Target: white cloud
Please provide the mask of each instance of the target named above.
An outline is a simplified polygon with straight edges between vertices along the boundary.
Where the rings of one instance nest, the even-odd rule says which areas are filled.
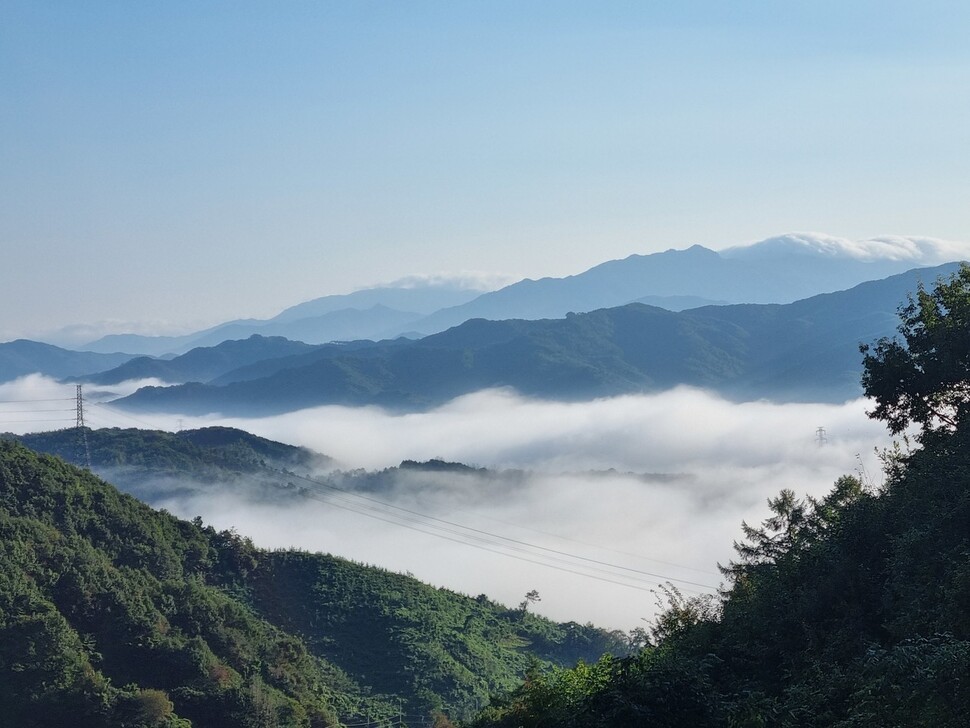
[[[867,419],[861,399],[841,405],[808,404],[730,403],[703,392],[683,388],[657,395],[631,396],[572,404],[529,400],[504,391],[487,391],[463,397],[428,413],[398,415],[371,408],[320,407],[277,417],[224,422],[280,440],[302,444],[338,458],[346,467],[385,468],[406,459],[425,460],[436,457],[500,469],[524,469],[529,473],[506,472],[500,479],[450,475],[409,474],[381,497],[408,508],[481,529],[661,575],[716,585],[715,564],[732,558],[732,542],[740,537],[740,521],[757,522],[767,514],[766,500],[784,487],[816,495],[826,493],[836,478],[859,467],[859,457],[875,472],[874,447],[888,445],[882,426]],[[541,611],[558,619],[594,622],[629,629],[654,612],[653,595],[462,546],[316,503],[292,508],[258,507],[230,498],[213,501],[202,495],[197,501],[166,506],[186,516],[201,515],[221,527],[234,526],[268,546],[297,546],[328,551],[401,571],[409,570],[427,581],[475,594],[481,592],[512,604],[533,587],[543,595]],[[818,446],[816,428],[825,427],[827,444]]]
[[[747,244],[730,247],[720,251],[723,256],[741,258],[794,252],[834,258],[845,258],[866,261],[875,261],[879,260],[909,262],[916,264],[934,265],[952,261],[970,259],[970,243],[927,237],[888,235],[859,240],[853,240],[816,232],[794,232]]]

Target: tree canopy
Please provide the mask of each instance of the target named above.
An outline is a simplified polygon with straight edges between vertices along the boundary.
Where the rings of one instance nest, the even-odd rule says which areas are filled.
[[[912,424],[920,425],[924,433],[941,428],[954,429],[970,403],[970,266],[963,264],[959,271],[948,279],[940,279],[931,292],[921,286],[898,311],[901,319],[898,329],[902,339],[885,337],[870,345],[862,345],[864,369],[862,381],[865,394],[875,400],[877,406],[870,414],[877,419],[884,420],[894,435],[900,433]]]

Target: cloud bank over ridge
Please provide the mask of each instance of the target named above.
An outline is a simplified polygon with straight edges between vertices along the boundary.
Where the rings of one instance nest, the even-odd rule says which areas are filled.
[[[780,256],[793,253],[831,258],[842,258],[869,262],[876,261],[890,261],[911,262],[915,265],[934,265],[953,261],[970,259],[970,243],[930,237],[891,235],[855,240],[817,232],[793,232],[752,243],[728,247],[719,252],[726,257],[744,259],[748,258]]]

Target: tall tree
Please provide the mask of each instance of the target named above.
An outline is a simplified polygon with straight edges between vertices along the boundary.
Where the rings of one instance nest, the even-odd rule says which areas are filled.
[[[902,341],[897,337],[880,339],[874,344],[860,346],[864,359],[863,385],[865,394],[877,402],[870,415],[886,422],[893,434],[899,434],[911,424],[921,425],[923,433],[941,428],[953,430],[970,405],[970,266],[964,264],[956,274],[945,280],[939,280],[932,292],[920,287],[899,310],[901,322],[898,328]]]

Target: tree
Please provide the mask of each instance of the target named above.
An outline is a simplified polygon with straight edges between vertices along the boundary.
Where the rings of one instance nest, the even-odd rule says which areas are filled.
[[[939,429],[954,430],[970,404],[970,266],[963,264],[958,272],[948,279],[940,279],[930,293],[920,284],[915,296],[910,296],[907,303],[899,308],[900,324],[897,328],[903,340],[884,337],[872,345],[862,345],[860,349],[864,356],[862,382],[865,394],[876,401],[876,408],[869,414],[876,419],[885,420],[892,434],[899,434],[911,424],[921,425],[923,433]]]
[[[537,590],[533,589],[526,594],[524,600],[519,605],[519,611],[526,612],[530,604],[534,604],[542,600]]]

